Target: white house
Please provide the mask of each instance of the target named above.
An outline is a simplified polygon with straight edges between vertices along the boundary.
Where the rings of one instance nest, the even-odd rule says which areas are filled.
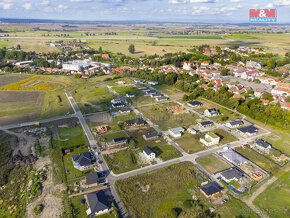
[[[143,153],[148,160],[151,160],[155,158],[156,156],[156,155],[152,148],[151,148],[147,146],[147,147],[144,148]]]
[[[209,117],[218,116],[220,114],[218,110],[214,108],[210,109],[206,109],[204,113],[205,115],[205,116]]]
[[[183,132],[184,134],[185,129],[181,127],[175,127],[177,128],[172,128],[168,130],[169,134],[175,138],[183,136],[182,135]]]
[[[159,84],[158,82],[150,81],[147,83],[152,86],[155,86]]]
[[[251,61],[247,61],[246,63],[246,67],[252,67],[257,69],[261,69],[261,65],[258,63],[254,61],[249,60]]]
[[[187,131],[192,134],[197,134],[197,131],[196,130],[192,128],[188,128]]]
[[[86,210],[87,215],[91,217],[96,216],[107,213],[111,207],[111,205],[108,201],[104,190],[103,190],[96,192],[87,194],[86,196],[88,205],[89,207],[87,211]]]
[[[235,121],[227,122],[225,125],[226,127],[231,128],[236,128],[245,124],[244,123],[242,120],[237,120]]]
[[[207,133],[205,136],[205,138],[200,138],[200,141],[207,146],[211,146],[219,143],[220,139],[220,137],[215,134],[210,132],[211,133]]]
[[[258,139],[256,142],[256,146],[261,150],[265,151],[269,151],[271,149],[271,145],[267,142],[261,139]]]

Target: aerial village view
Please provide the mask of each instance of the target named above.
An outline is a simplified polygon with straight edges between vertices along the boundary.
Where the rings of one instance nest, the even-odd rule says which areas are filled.
[[[290,216],[290,175],[289,171],[290,137],[290,30],[289,16],[290,0],[278,0],[253,1],[245,0],[192,0],[96,1],[92,0],[32,1],[0,0],[0,202],[0,217],[57,218],[84,217],[117,218],[138,217],[142,218],[239,217],[285,218]]]

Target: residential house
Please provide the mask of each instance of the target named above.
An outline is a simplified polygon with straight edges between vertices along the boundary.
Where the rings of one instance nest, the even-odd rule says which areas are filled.
[[[129,114],[131,111],[131,109],[129,108],[121,108],[119,111],[120,114]]]
[[[126,96],[127,98],[131,98],[135,97],[135,94],[129,93],[127,93]]]
[[[90,187],[98,185],[99,181],[99,179],[98,172],[94,172],[86,174],[85,173],[86,180],[86,184],[89,188]]]
[[[191,134],[197,134],[197,130],[196,130],[193,128],[188,128],[187,131]]]
[[[165,101],[169,99],[170,98],[166,96],[162,96],[160,97],[156,97],[156,101]]]
[[[181,127],[175,127],[177,128],[172,128],[168,130],[169,134],[175,138],[183,136],[182,135],[183,132],[184,134],[185,129]]]
[[[148,84],[152,86],[155,86],[159,84],[158,82],[149,81]]]
[[[246,80],[250,79],[254,80],[256,76],[257,77],[259,75],[259,71],[257,70],[251,70],[253,71],[244,72],[241,74],[241,78]]]
[[[143,126],[147,123],[141,118],[135,118],[137,119],[127,120],[125,121],[127,125],[131,126],[140,127],[138,126]]]
[[[232,149],[227,151],[222,154],[224,158],[230,162],[238,165],[243,164],[247,162],[248,162],[248,160]]]
[[[190,101],[192,102],[188,102],[188,105],[192,107],[198,107],[203,106],[203,103],[202,103],[198,101]]]
[[[210,109],[206,109],[204,113],[206,115],[204,116],[211,117],[218,116],[220,114],[218,110],[214,108]]]
[[[262,68],[260,64],[254,61],[250,61],[252,60],[246,62],[246,67],[250,67],[253,68],[261,70],[260,69]]]
[[[97,216],[108,212],[111,207],[111,205],[108,201],[104,190],[102,190],[94,193],[90,193],[86,195],[87,201],[89,208],[86,212],[88,216],[92,217],[93,216]]]
[[[256,140],[255,144],[259,149],[264,151],[269,152],[269,151],[272,147],[271,144],[270,144],[267,142],[261,139],[257,139],[259,140]]]
[[[160,133],[157,132],[153,133],[148,133],[144,135],[143,136],[143,137],[146,141],[154,139],[156,139],[162,134]]]
[[[115,108],[119,108],[127,106],[124,102],[122,102],[118,103],[112,104],[112,107]]]
[[[250,136],[254,135],[258,132],[258,128],[254,127],[253,125],[249,125],[249,126],[242,127],[237,129],[240,134],[244,136]]]
[[[240,169],[236,167],[232,167],[232,168],[225,170],[220,173],[221,177],[225,182],[229,183],[234,180],[238,182],[239,182],[241,178],[242,179],[244,174]]]
[[[242,120],[237,120],[235,121],[228,122],[224,125],[226,125],[226,127],[231,128],[236,128],[245,124],[244,123]]]
[[[206,198],[215,199],[219,193],[220,193],[221,189],[217,182],[214,181],[200,187],[200,190],[201,192]]]
[[[206,133],[205,138],[200,138],[200,143],[201,141],[204,145],[209,146],[215,145],[219,143],[220,139],[221,138],[217,135],[211,132],[210,133]]]
[[[200,125],[202,128],[206,128],[207,127],[212,126],[215,124],[211,121],[203,121],[205,122],[201,122]]]
[[[263,94],[263,93],[266,91],[260,88],[256,89],[254,92],[254,96],[258,98],[261,98]]]
[[[147,146],[147,148],[146,146],[143,150],[143,153],[148,160],[156,159],[155,158],[156,155],[153,149]]]
[[[118,147],[120,147],[127,144],[128,143],[128,139],[125,137],[118,137],[120,138],[116,138],[111,141],[106,143],[107,148],[110,149]]]
[[[89,169],[92,163],[91,158],[91,156],[89,152],[82,152],[84,153],[74,154],[72,156],[73,166],[77,169],[81,170],[81,171]]]

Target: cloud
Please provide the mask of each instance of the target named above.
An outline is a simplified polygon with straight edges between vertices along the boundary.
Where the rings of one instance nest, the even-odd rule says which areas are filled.
[[[170,0],[169,3],[174,4],[183,4],[187,2],[187,0]]]
[[[230,2],[241,2],[241,0],[230,0]]]
[[[26,3],[22,5],[23,8],[27,10],[30,10],[32,6],[31,3]]]
[[[70,2],[92,2],[92,0],[70,0]]]
[[[68,6],[60,4],[60,5],[57,6],[58,11],[63,11],[68,8]]]
[[[9,10],[13,4],[11,3],[4,2],[0,2],[0,7],[1,7],[5,10]]]
[[[190,0],[190,3],[213,3],[218,2],[218,0]]]
[[[273,5],[278,6],[290,6],[290,0],[275,0],[273,3]]]

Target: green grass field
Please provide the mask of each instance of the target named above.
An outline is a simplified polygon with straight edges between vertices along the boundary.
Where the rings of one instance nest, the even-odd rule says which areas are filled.
[[[175,139],[175,142],[179,144],[180,147],[184,149],[184,151],[190,154],[198,152],[206,149],[204,145],[200,142],[200,138],[201,138],[205,135],[200,133],[193,135],[187,132],[185,132],[185,134],[181,137],[177,139]]]
[[[225,144],[233,142],[239,140],[236,137],[225,131],[221,129],[216,129],[212,131],[214,133],[221,137],[220,142],[220,144]]]
[[[59,90],[55,91],[49,91],[45,93],[45,95],[41,112],[40,117],[40,119],[44,119],[52,117],[64,115],[71,114],[74,112],[65,94],[64,90]]]
[[[178,127],[180,126],[186,128],[187,128],[191,125],[192,125],[196,124],[196,120],[198,117],[192,113],[183,113],[177,114],[169,113],[166,108],[169,106],[175,106],[178,104],[172,103],[163,103],[165,104],[160,104],[149,106],[144,107],[140,107],[139,110],[155,124],[159,126],[161,130],[167,130],[170,128]]]
[[[203,168],[211,174],[224,170],[231,167],[231,166],[224,161],[217,157],[216,155],[212,154],[201,158],[198,158],[197,161]]]
[[[254,200],[254,204],[269,215],[269,217],[277,218],[284,217],[288,217],[289,215],[289,209],[290,201],[289,197],[290,193],[290,172],[288,171],[283,175],[276,181],[271,185],[262,193]]]
[[[166,37],[162,37],[160,38],[173,39],[224,39],[220,36],[164,36]]]
[[[239,147],[235,150],[262,168],[270,173],[275,174],[279,172],[279,167],[273,163],[269,160],[263,157],[262,155],[258,154],[255,152],[246,147]]]
[[[179,213],[179,217],[195,217],[199,215],[202,217],[207,217],[204,213],[208,208],[213,206],[200,192],[197,186],[206,179],[194,166],[191,162],[184,162],[183,163],[177,164],[147,173],[116,182],[116,187],[120,197],[124,205],[131,213],[133,217],[174,217],[171,211],[175,208]],[[231,197],[229,202],[223,205],[215,205],[216,210],[215,215],[221,215],[221,217],[258,217],[255,213],[242,202]],[[192,194],[197,197],[199,201],[198,205],[191,208],[187,208],[183,205],[183,201],[192,199]]]
[[[72,94],[74,97],[79,106],[81,111],[84,113],[91,113],[108,110],[111,106],[110,101],[114,98],[113,94],[109,92],[108,88],[92,88],[88,89],[82,88],[80,88],[75,90]]]
[[[10,43],[11,42],[7,41],[0,40],[0,48],[8,47],[10,44]]]

